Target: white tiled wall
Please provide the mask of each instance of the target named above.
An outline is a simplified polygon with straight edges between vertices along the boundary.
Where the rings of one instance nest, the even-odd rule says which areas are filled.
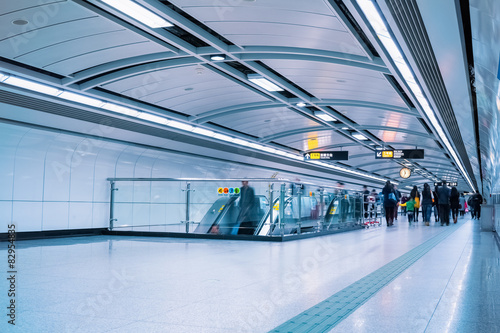
[[[109,207],[110,187],[107,178],[125,177],[190,178],[268,178],[273,174],[271,170],[161,151],[112,141],[8,124],[0,123],[1,138],[0,143],[0,232],[6,232],[8,223],[16,223],[16,231],[35,231],[92,228],[103,228],[109,226]],[[185,183],[178,182],[166,184],[145,182],[121,182],[117,184],[115,214],[117,225],[172,224],[159,229],[184,231],[185,225],[179,223],[185,219]],[[191,220],[199,221],[217,196],[217,186],[239,186],[239,182],[228,184],[193,184],[193,188],[199,187],[192,195]],[[256,191],[260,194],[261,189],[257,186]],[[296,179],[291,174],[288,179]]]

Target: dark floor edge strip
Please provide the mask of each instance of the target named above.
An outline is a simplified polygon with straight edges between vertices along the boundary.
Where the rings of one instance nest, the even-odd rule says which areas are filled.
[[[206,234],[183,233],[165,232],[134,231],[111,231],[107,230],[103,231],[103,235],[128,236],[155,237],[178,238],[201,239],[215,239],[234,240],[253,241],[276,242],[285,242],[303,239],[319,237],[344,232],[352,231],[361,229],[364,227],[356,225],[340,229],[311,233],[305,233],[297,235],[277,236],[259,236],[237,235],[228,235]]]
[[[437,245],[465,224],[463,221],[456,228],[452,226],[397,258],[371,273],[362,278],[340,291],[314,306],[304,311],[269,332],[273,333],[294,332],[292,333],[305,332],[311,333],[320,332],[326,332],[330,330],[365,303],[379,291],[412,265]]]
[[[108,228],[91,228],[87,229],[81,229],[59,230],[36,231],[20,232],[15,232],[15,241],[22,240],[45,239],[52,238],[72,237],[91,236],[102,235]],[[0,233],[0,242],[9,240],[8,233]]]

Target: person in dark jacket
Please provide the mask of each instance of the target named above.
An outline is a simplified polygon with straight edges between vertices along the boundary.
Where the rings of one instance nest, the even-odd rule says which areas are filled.
[[[386,183],[386,184],[382,190],[383,199],[383,203],[385,211],[387,226],[392,226],[394,221],[394,210],[396,206],[397,201],[395,199],[395,195],[393,187],[389,180]],[[394,200],[390,200],[390,194],[394,195]]]
[[[452,213],[453,222],[456,223],[457,223],[458,216],[459,212],[459,200],[460,196],[458,191],[456,187],[454,185],[451,189],[450,198],[450,205]]]
[[[253,235],[258,222],[258,210],[257,212],[258,207],[256,204],[256,199],[254,189],[248,185],[248,181],[242,181],[242,186],[240,190],[240,199],[239,204],[240,212],[237,220],[240,224],[238,234],[242,234]]]
[[[438,200],[441,225],[441,227],[445,223],[449,226],[450,204],[450,190],[447,186],[446,181],[445,183],[444,181],[442,186],[438,188]]]
[[[480,219],[481,211],[481,205],[483,201],[483,198],[479,191],[476,191],[476,192],[473,196],[471,201],[474,212],[474,216],[476,219]]]
[[[429,226],[432,210],[432,195],[430,187],[426,182],[424,186],[422,194],[422,199],[421,203],[422,209],[423,220],[427,227],[428,226]]]

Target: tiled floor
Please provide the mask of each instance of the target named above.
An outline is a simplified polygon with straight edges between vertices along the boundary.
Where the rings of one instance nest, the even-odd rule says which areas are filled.
[[[462,227],[455,225],[447,227],[414,225],[409,227],[402,217],[399,222],[392,228],[380,227],[285,243],[274,243],[216,240],[199,240],[101,236],[25,241],[18,241],[17,308],[16,327],[8,325],[4,315],[0,323],[0,332],[266,332],[328,297],[436,235],[445,228],[459,229],[439,244],[334,328],[333,332],[500,332],[500,254],[491,233],[479,232],[477,221],[466,221]],[[1,307],[6,309],[8,282],[3,278],[0,283]],[[5,243],[1,243],[0,255],[6,259]]]

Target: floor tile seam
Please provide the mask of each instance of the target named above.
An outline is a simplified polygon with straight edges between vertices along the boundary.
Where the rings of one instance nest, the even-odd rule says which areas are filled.
[[[463,256],[467,247],[473,236],[474,231],[474,229],[470,235],[469,234],[469,239],[465,242],[460,256],[455,264],[453,271],[452,271],[446,284],[442,291],[438,301],[430,317],[424,330],[424,333],[426,332],[433,317],[436,312],[437,308],[438,308],[447,289],[459,263]]]
[[[411,250],[409,252],[413,251],[418,248],[424,249],[427,251],[418,251],[421,252],[420,257],[414,257],[413,262],[408,265],[407,267],[397,274],[391,273],[390,279],[384,279],[385,283],[380,286],[377,291],[367,298],[359,305],[353,308],[351,312],[355,311],[360,306],[370,299],[375,293],[379,291],[393,280],[403,272],[414,263],[417,261],[438,244],[443,240],[460,228],[454,228],[445,230],[434,236],[418,246]],[[391,262],[376,270],[378,271],[391,264]],[[281,332],[279,331],[280,325],[272,331],[274,332]],[[366,279],[366,275],[365,277],[353,283],[353,284],[357,284],[361,280]],[[300,316],[305,313],[309,312],[306,310],[296,317]],[[432,246],[425,246],[426,243],[434,245]],[[333,295],[327,299],[328,300],[336,295]],[[324,303],[326,300],[320,303],[317,305]],[[408,252],[402,255],[405,256]],[[464,225],[465,224],[461,224],[460,227]],[[401,257],[394,259],[396,260],[402,257]],[[341,319],[345,319],[345,316]],[[373,272],[368,275],[375,273]]]

